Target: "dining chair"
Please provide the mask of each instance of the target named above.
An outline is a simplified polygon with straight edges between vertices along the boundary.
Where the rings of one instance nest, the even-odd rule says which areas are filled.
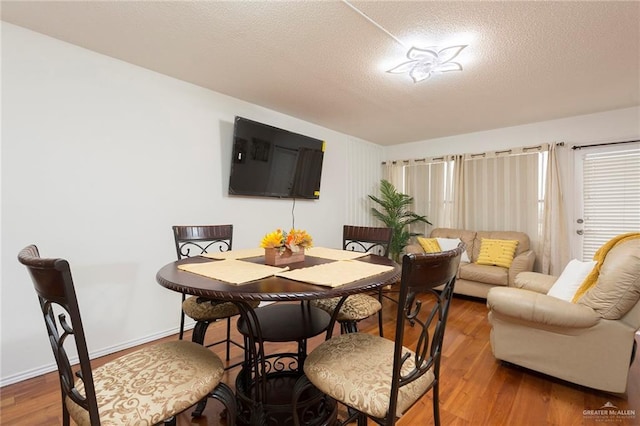
[[[392,426],[417,401],[429,391],[433,391],[434,424],[440,425],[439,404],[440,366],[444,335],[455,283],[456,274],[464,246],[462,242],[456,249],[433,254],[406,254],[403,258],[394,340],[366,333],[348,333],[331,338],[322,343],[307,356],[304,366],[304,374],[296,384],[294,395],[294,424],[300,424],[297,402],[301,395],[314,387],[330,397],[347,406],[347,418],[341,425],[357,420],[358,425],[366,425],[368,417],[380,425]],[[442,291],[434,289],[442,285]]]
[[[379,288],[377,297],[362,293],[349,296],[342,305],[336,319],[340,325],[342,333],[357,332],[357,322],[378,313],[379,335],[383,337],[382,299],[384,297],[382,288]],[[354,251],[374,254],[387,257],[393,229],[384,227],[370,227],[343,225],[343,250]],[[309,303],[314,306],[319,307],[332,315],[341,298],[315,299]]]
[[[151,345],[119,357],[99,367],[92,369],[69,263],[65,260],[41,258],[35,244],[24,248],[18,255],[19,262],[27,267],[39,300],[50,342],[58,369],[62,400],[63,425],[68,426],[71,418],[79,425],[148,425],[162,423],[175,426],[176,422],[175,415],[210,396],[222,402],[226,409],[226,424],[235,424],[237,408],[233,391],[221,381],[224,371],[222,360],[211,351],[196,343],[178,340]],[[75,347],[81,367],[74,372],[66,348],[71,345]]]
[[[195,320],[196,324],[193,332],[192,341],[203,344],[207,328],[210,324],[220,320],[226,319],[226,338],[207,345],[209,347],[224,343],[226,343],[226,361],[230,360],[230,345],[232,344],[244,350],[243,345],[231,339],[231,318],[240,314],[237,306],[231,302],[224,302],[197,296],[186,297],[186,293],[182,293],[182,299],[179,336],[179,340],[183,339],[185,315]],[[233,235],[233,225],[201,225],[173,226],[173,230],[176,252],[178,260],[189,257],[216,252],[224,252],[232,249]],[[259,301],[251,301],[247,303],[253,308],[259,305]],[[239,363],[226,367],[228,368],[236,367]]]

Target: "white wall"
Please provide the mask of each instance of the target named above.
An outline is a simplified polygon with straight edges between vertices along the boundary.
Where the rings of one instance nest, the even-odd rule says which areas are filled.
[[[32,242],[38,245],[43,257],[64,257],[70,261],[88,338],[89,351],[96,356],[177,331],[180,296],[159,286],[154,279],[158,269],[175,258],[171,226],[175,224],[234,224],[234,248],[256,247],[265,233],[278,227],[291,227],[292,200],[228,197],[227,192],[234,115],[240,115],[327,141],[319,201],[297,200],[295,206],[295,226],[307,229],[316,245],[339,247],[343,224],[364,216],[360,205],[346,210],[353,196],[363,198],[378,185],[382,147],[366,142],[55,40],[10,24],[2,23],[2,144],[1,385],[5,385],[55,369],[36,297],[26,271],[15,259],[19,250]],[[370,171],[353,182],[349,165],[354,161]],[[352,152],[367,153],[350,159]]]
[[[554,120],[486,131],[460,135],[386,147],[384,154],[385,161],[439,156],[449,154],[476,153],[536,145],[553,142],[565,142],[565,147],[558,150],[558,156],[565,202],[565,223],[570,237],[574,236],[578,227],[575,223],[576,194],[574,190],[575,177],[573,173],[574,165],[574,152],[571,147],[577,145],[590,145],[601,143],[640,139],[640,106],[618,110]],[[571,257],[578,257],[574,238]]]

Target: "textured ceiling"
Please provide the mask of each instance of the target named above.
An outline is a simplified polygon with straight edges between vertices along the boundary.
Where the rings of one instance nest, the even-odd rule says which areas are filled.
[[[516,2],[512,1],[490,2],[356,2],[351,3],[392,35],[387,34],[341,1],[257,2],[149,2],[97,1],[70,2],[2,1],[2,20],[156,71],[356,137],[384,145],[410,142],[640,105],[640,2]],[[441,74],[416,84],[406,75],[389,74],[383,71],[405,60],[406,49],[396,39],[417,47],[469,44],[456,59],[465,70]]]

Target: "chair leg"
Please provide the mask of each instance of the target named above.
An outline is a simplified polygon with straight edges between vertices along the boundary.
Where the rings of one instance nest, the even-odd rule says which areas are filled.
[[[179,340],[183,340],[184,330],[185,314],[183,310],[182,309],[182,305],[181,303],[181,313],[179,331]],[[186,295],[182,292],[182,304],[186,300]]]
[[[226,336],[226,361],[230,361],[230,355],[231,335],[230,337],[231,329],[231,317],[227,317]]]
[[[207,402],[208,400],[208,396],[198,402],[195,409],[194,410],[191,414],[192,417],[201,417],[203,412],[206,407]]]
[[[356,321],[341,321],[340,324],[341,330],[341,334],[355,333],[358,332],[357,323]]]
[[[63,399],[62,407],[63,421],[63,426],[70,426],[70,416],[67,408],[64,402],[64,396]]]
[[[383,306],[381,306],[381,308],[378,312],[379,337],[384,337],[383,334],[383,320],[382,316]],[[379,290],[378,297],[380,304],[383,305],[383,291],[381,287]]]
[[[363,413],[359,413],[357,420],[357,425],[360,426],[367,426],[368,421],[367,416]]]
[[[435,426],[439,426],[440,424],[439,407],[439,383],[436,379],[436,381],[433,388],[433,402],[434,420],[434,424]]]
[[[207,329],[210,323],[207,321],[197,321],[195,326],[193,330],[192,341],[201,345],[204,345],[204,340]]]
[[[231,389],[229,386],[222,382],[214,389],[215,390],[211,393],[211,397],[221,402],[224,406],[226,410],[226,426],[235,426],[236,422],[237,414],[237,405],[235,393]]]

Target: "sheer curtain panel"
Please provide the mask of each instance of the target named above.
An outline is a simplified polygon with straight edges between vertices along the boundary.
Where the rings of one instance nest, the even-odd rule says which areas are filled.
[[[543,214],[543,222],[540,255],[540,272],[553,275],[560,275],[569,260],[569,239],[565,224],[565,213],[564,198],[562,192],[561,178],[558,160],[557,144],[553,143],[549,148],[546,169]]]
[[[463,210],[464,220],[462,228],[472,230],[509,231],[518,231],[527,233],[530,237],[532,248],[536,253],[536,257],[540,259],[539,245],[541,229],[540,210],[540,200],[541,169],[539,162],[541,153],[536,151],[532,153],[511,154],[485,153],[478,155],[468,155],[464,164],[463,189]]]

